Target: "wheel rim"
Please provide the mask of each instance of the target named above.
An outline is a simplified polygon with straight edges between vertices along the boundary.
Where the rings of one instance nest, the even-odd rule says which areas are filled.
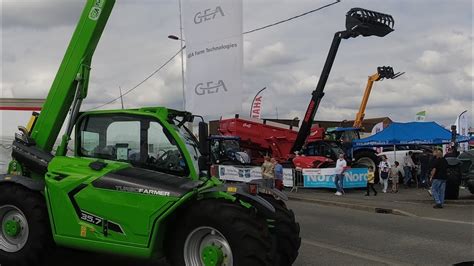
[[[217,229],[205,226],[197,228],[190,233],[186,239],[184,247],[184,260],[186,265],[199,265],[212,266],[216,265],[223,266],[228,266],[233,265],[233,257],[229,242],[227,240]]]
[[[374,170],[375,168],[376,170],[376,167],[375,162],[371,159],[367,157],[363,157],[359,159],[355,162],[358,164],[368,166],[366,167],[372,166]]]
[[[23,248],[27,242],[29,234],[29,228],[28,223],[26,217],[22,211],[16,207],[11,205],[0,206],[0,222],[1,226],[0,235],[0,249],[10,253],[17,252]]]

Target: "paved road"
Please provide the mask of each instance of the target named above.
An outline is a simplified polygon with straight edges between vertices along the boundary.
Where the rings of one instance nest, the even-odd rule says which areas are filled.
[[[309,265],[371,265],[398,264],[445,265],[474,260],[474,223],[453,223],[446,221],[438,221],[385,214],[379,214],[334,207],[321,206],[304,202],[290,202],[289,206],[293,208],[301,225],[302,244],[300,255],[294,265],[298,266]],[[141,261],[113,256],[100,255],[84,252],[65,250],[59,250],[61,254],[54,265],[63,265],[66,260],[70,266],[83,265],[115,265],[119,266],[132,265],[146,265]]]
[[[445,265],[474,260],[474,227],[472,223],[452,223],[445,221],[437,221],[385,214],[379,214],[333,207],[325,207],[303,202],[289,202],[290,207],[294,209],[301,226],[303,241],[299,257],[294,265],[320,265],[335,264],[340,265],[344,264],[357,265],[406,264],[431,265],[436,264]]]

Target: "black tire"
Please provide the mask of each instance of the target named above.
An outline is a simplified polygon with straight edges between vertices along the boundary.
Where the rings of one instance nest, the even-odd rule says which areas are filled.
[[[377,167],[379,162],[379,158],[377,156],[375,152],[368,151],[364,150],[366,151],[354,152],[354,155],[355,163],[359,165],[373,166],[374,167],[374,171]],[[369,160],[373,162],[369,165],[365,163],[361,163],[359,162],[364,160]]]
[[[233,265],[240,266],[245,266],[249,265],[256,266],[267,266],[274,265],[271,251],[272,245],[272,240],[265,220],[257,215],[253,208],[247,209],[237,203],[214,199],[209,199],[196,202],[181,212],[176,221],[174,228],[171,229],[173,233],[167,236],[167,244],[169,247],[166,252],[171,265],[176,266],[185,265],[184,256],[184,248],[187,237],[196,229],[202,227],[211,227],[217,230],[223,235],[229,244],[232,252],[233,260]]]
[[[447,199],[454,200],[459,198],[459,186],[450,185],[449,186],[447,182],[446,186],[445,195],[445,199]]]
[[[448,167],[448,176],[446,182],[445,195],[445,199],[458,199],[459,197],[459,192],[460,188],[459,188],[461,181],[461,176],[460,167]]]
[[[375,152],[376,151],[372,151],[363,150],[359,151],[355,151],[354,154],[355,164],[360,166],[364,166],[368,167],[369,166],[373,166],[375,175],[374,177],[375,179],[375,183],[379,183],[380,179],[377,169],[378,169],[378,165],[380,161],[379,156],[378,158]],[[367,161],[371,161],[370,164],[364,163]]]
[[[54,246],[52,236],[47,209],[45,203],[45,198],[40,193],[32,191],[22,186],[11,184],[4,184],[0,186],[0,207],[8,205],[11,205],[19,209],[25,216],[28,224],[29,230],[27,241],[23,248],[16,252],[7,252],[0,249],[0,264],[3,266],[13,266],[42,265],[45,258]],[[0,216],[0,221],[4,218]]]
[[[474,194],[474,182],[472,183],[468,183],[468,185],[467,186],[471,194]]]
[[[273,205],[276,211],[276,217],[274,227],[270,228],[270,232],[276,237],[275,260],[275,266],[291,266],[298,256],[301,243],[299,223],[296,222],[294,212],[287,208],[286,204],[281,200],[277,200],[271,196],[262,196]]]

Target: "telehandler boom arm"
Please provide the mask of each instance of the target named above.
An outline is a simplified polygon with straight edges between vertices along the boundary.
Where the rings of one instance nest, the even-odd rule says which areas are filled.
[[[399,72],[394,74],[393,68],[389,66],[377,67],[377,73],[374,74],[368,77],[366,88],[357,114],[354,122],[353,127],[357,128],[361,128],[365,115],[365,111],[367,104],[373,85],[375,81],[379,81],[385,79],[383,78],[390,79],[394,79],[404,74]]]
[[[36,147],[44,152],[51,152],[69,110],[76,98],[75,109],[78,112],[82,100],[87,96],[90,68],[93,55],[114,5],[115,0],[87,0],[86,4],[56,76],[54,80],[42,109],[41,113],[29,133],[31,138],[36,143]],[[71,119],[75,119],[72,111]]]

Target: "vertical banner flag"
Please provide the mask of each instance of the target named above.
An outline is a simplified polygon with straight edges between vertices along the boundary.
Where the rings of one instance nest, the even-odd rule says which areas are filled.
[[[372,128],[371,135],[372,135],[376,134],[382,131],[383,131],[384,127],[383,121],[378,123]],[[383,147],[375,147],[374,149],[379,153],[383,152]]]
[[[183,0],[183,20],[186,49],[186,110],[204,115],[213,114],[221,114],[240,113],[242,106],[242,79],[243,57],[243,18],[242,11],[243,7],[242,0]]]
[[[260,119],[261,118],[262,108],[263,97],[264,96],[260,95],[256,97],[255,98],[252,104],[251,111],[251,117],[254,118]]]
[[[426,117],[426,111],[423,111],[416,113],[415,117],[415,121],[418,122],[424,122]]]
[[[384,127],[384,126],[383,122],[380,122],[376,124],[373,128],[371,132],[372,135],[376,134],[382,131],[383,131]]]
[[[464,112],[460,114],[456,120],[455,124],[457,128],[456,129],[458,134],[462,136],[469,136],[469,129],[470,125],[469,124],[468,113],[469,112],[465,111]],[[467,142],[462,142],[464,143],[459,143],[459,150],[460,152],[465,151],[469,149],[469,143]]]

